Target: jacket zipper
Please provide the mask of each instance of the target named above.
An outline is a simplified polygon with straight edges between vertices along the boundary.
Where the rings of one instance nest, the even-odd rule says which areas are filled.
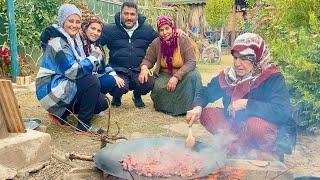
[[[130,48],[129,53],[130,53],[129,56],[131,63],[130,64],[130,68],[128,69],[133,69],[133,63],[134,63],[132,54],[133,52],[132,53],[133,49],[132,45],[131,36],[129,39],[129,44]]]

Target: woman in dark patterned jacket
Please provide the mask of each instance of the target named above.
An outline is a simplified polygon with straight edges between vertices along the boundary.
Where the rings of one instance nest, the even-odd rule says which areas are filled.
[[[247,152],[254,151],[256,156],[251,158],[264,159],[268,159],[279,158],[279,154],[275,147],[279,129],[291,123],[291,107],[289,99],[289,95],[284,78],[277,66],[271,63],[271,58],[269,50],[265,42],[259,35],[251,33],[247,33],[240,35],[235,41],[231,53],[233,57],[233,66],[224,70],[217,76],[213,78],[209,84],[200,91],[193,104],[194,108],[187,113],[186,120],[191,127],[193,122],[199,119],[201,124],[212,134],[216,134],[219,130],[224,129],[227,133],[235,138],[228,146],[228,150],[230,155],[240,154],[248,156]],[[223,99],[223,109],[219,108],[206,107],[209,102],[213,102],[221,98]]]

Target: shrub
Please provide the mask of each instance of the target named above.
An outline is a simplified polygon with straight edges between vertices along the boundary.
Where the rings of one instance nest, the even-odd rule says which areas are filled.
[[[307,130],[314,132],[319,129],[320,121],[320,70],[319,72],[320,64],[320,14],[319,10],[320,6],[320,1],[316,0],[307,0],[291,1],[288,3],[284,0],[279,1],[270,1],[269,6],[262,9],[259,16],[260,24],[257,28],[258,32],[266,38],[272,50],[274,62],[281,66],[286,78],[290,92],[292,101],[294,105],[300,104],[303,106],[302,115],[297,123],[300,127],[307,128]]]

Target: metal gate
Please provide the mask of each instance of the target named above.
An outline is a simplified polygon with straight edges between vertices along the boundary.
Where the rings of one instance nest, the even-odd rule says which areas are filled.
[[[120,11],[121,6],[122,2],[109,0],[84,0],[88,5],[90,10],[94,12],[98,15],[102,17],[105,23],[110,23],[114,22],[114,15],[118,12]]]

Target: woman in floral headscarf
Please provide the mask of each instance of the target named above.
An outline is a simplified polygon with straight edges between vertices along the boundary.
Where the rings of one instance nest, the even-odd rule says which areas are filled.
[[[153,90],[152,89],[151,97],[153,101],[155,110],[163,112],[172,115],[180,115],[185,113],[192,108],[192,103],[195,96],[202,86],[200,75],[196,69],[196,62],[195,49],[189,38],[185,36],[178,36],[176,32],[176,28],[172,20],[165,16],[161,16],[157,22],[159,37],[155,39],[149,47],[147,53],[140,66],[141,70],[139,77],[139,81],[142,83],[146,82],[149,74],[149,69],[156,65],[154,73],[156,77]]]
[[[276,147],[276,139],[278,138],[279,130],[289,124],[293,123],[291,117],[291,107],[289,99],[289,95],[284,78],[278,67],[271,63],[271,59],[269,50],[265,42],[259,35],[252,33],[246,33],[241,35],[235,40],[231,53],[233,57],[233,66],[222,71],[218,76],[214,77],[208,85],[201,90],[194,102],[194,108],[186,114],[186,119],[190,127],[196,120],[200,119],[200,122],[210,133],[215,134],[222,129],[229,135],[231,135],[236,139],[229,150],[231,154],[239,154],[251,151],[251,150],[258,151],[258,156],[254,157],[260,159],[278,158],[279,153]],[[208,108],[202,109],[210,102],[214,102],[222,97],[224,108]],[[228,143],[225,139],[223,143]]]
[[[101,92],[105,94],[109,93],[115,86],[121,87],[124,85],[124,81],[120,78],[118,77],[116,73],[110,65],[106,63],[105,54],[105,53],[102,47],[98,42],[99,37],[100,38],[104,25],[102,20],[98,16],[94,15],[89,15],[86,19],[82,24],[82,28],[81,37],[83,43],[83,47],[84,51],[88,57],[93,47],[99,47],[104,54],[103,53],[103,58],[100,62],[94,74],[96,74],[99,78],[101,86]]]

